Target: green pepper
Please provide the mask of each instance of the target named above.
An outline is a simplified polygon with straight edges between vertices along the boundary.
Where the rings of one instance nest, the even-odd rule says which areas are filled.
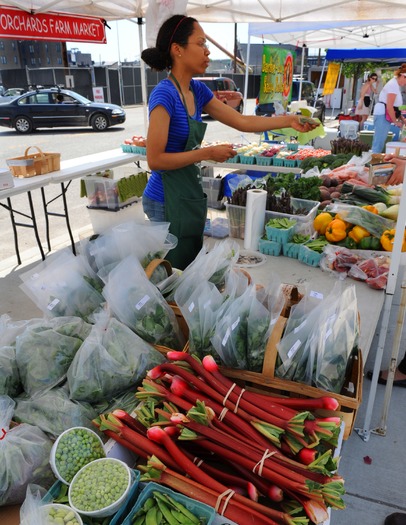
[[[370,250],[371,248],[371,242],[372,238],[370,235],[369,237],[365,237],[360,240],[359,244],[359,248],[365,250]]]
[[[381,250],[381,243],[379,238],[375,237],[370,237],[371,241],[371,244],[370,249],[373,250]]]
[[[349,249],[356,249],[358,246],[355,240],[350,237],[347,236],[344,242],[344,246]]]

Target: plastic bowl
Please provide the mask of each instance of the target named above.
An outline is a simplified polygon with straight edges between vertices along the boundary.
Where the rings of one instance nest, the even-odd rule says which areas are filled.
[[[130,495],[131,487],[134,481],[134,473],[124,462],[115,458],[102,458],[93,461],[84,466],[75,476],[70,484],[68,493],[69,501],[69,505],[77,512],[84,516],[99,518],[104,518],[115,514],[125,502]],[[86,483],[86,489],[85,489],[87,501],[94,502],[96,497],[95,494],[105,490],[107,485],[111,484],[113,474],[110,469],[112,468],[112,463],[116,463],[115,468],[120,470],[119,474],[122,479],[121,488],[118,490],[114,501],[110,502],[111,497],[106,496],[109,503],[105,505],[100,504],[100,508],[94,508],[91,511],[88,506],[97,507],[98,505],[91,503],[88,505],[81,505],[77,500],[76,489],[80,490],[80,485],[87,476],[90,468],[94,471],[93,476],[93,480],[91,484]]]
[[[73,513],[74,517],[73,517],[76,521],[69,520],[69,524],[71,522],[75,525],[84,525],[81,517],[77,511],[67,505],[54,503],[50,504],[46,504],[41,507],[41,512],[44,518],[48,520],[46,524],[53,525],[58,525],[61,521],[51,520],[50,517],[50,512],[53,508],[58,512],[62,512],[66,511],[65,517],[68,513]],[[65,519],[63,523],[66,523]]]
[[[106,455],[101,438],[91,429],[84,427],[73,427],[63,432],[56,440],[52,447],[50,457],[50,465],[56,477],[65,484],[69,485],[76,473],[84,466],[95,459],[104,458]],[[88,443],[93,444],[92,448],[86,447],[81,448],[79,456],[73,456],[73,436],[79,433],[87,438]],[[62,452],[62,448],[66,448],[63,456],[61,456]]]

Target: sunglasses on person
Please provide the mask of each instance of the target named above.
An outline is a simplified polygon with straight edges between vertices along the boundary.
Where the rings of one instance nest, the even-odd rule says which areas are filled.
[[[370,77],[372,81],[373,80],[377,80],[377,77]]]

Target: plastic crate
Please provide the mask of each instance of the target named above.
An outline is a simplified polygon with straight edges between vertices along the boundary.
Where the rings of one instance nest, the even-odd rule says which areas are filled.
[[[305,245],[300,245],[298,257],[298,260],[303,263],[313,267],[316,267],[320,265],[320,261],[322,257],[323,254],[310,249]]]
[[[246,207],[229,204],[226,204],[226,209],[227,217],[229,225],[229,236],[235,238],[244,239],[245,229]]]
[[[207,197],[207,203],[208,207],[218,209],[224,209],[223,199],[218,199],[219,193],[221,188],[222,178],[206,177],[202,177],[202,185],[204,193],[206,193]]]
[[[296,220],[299,226],[308,225],[312,224],[317,212],[320,202],[296,198],[291,197],[291,202],[292,208],[294,212],[300,210],[306,211],[304,215],[299,215],[295,213],[289,214],[279,212],[275,212],[271,210],[266,210],[265,215],[265,225],[269,220],[271,218],[283,218],[283,217]]]
[[[140,494],[135,504],[127,516],[122,525],[131,525],[133,522],[133,517],[151,495],[155,491],[156,491],[166,494],[186,507],[191,512],[199,518],[202,525],[212,525],[216,515],[215,509],[203,503],[197,501],[156,483],[154,482],[150,482],[145,485],[145,487]]]
[[[268,255],[274,256],[278,256],[281,254],[282,248],[282,244],[278,242],[271,241],[266,239],[260,239],[259,242],[258,248],[261,253]]]
[[[113,516],[112,515],[108,525],[118,525],[122,524],[128,514],[136,503],[139,493],[139,487],[140,473],[138,470],[132,469],[134,481],[127,499],[117,512]],[[42,501],[45,503],[51,503],[58,497],[63,483],[60,481],[56,481],[51,487],[45,495]],[[81,515],[84,525],[92,525],[93,523],[92,519],[85,516]]]

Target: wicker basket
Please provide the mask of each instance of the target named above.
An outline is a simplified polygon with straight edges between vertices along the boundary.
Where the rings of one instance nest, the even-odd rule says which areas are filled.
[[[7,160],[7,163],[14,177],[26,178],[49,173],[60,169],[60,161],[61,153],[44,153],[38,146],[31,146],[26,149],[24,155],[19,157],[12,158]],[[28,151],[32,148],[37,148],[37,153],[28,154]]]

